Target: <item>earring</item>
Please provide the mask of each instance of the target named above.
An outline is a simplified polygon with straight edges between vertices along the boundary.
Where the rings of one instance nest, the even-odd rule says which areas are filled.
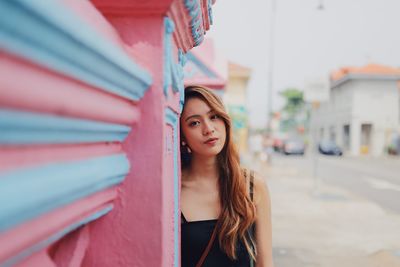
[[[182,141],[181,143],[183,148],[184,147],[185,147],[188,154],[191,154],[192,151],[191,150],[189,147],[189,145],[188,147],[185,141]]]

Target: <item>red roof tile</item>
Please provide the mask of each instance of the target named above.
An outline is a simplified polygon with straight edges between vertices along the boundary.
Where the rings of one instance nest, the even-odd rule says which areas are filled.
[[[368,64],[368,65],[361,67],[344,67],[338,70],[331,73],[331,79],[335,81],[340,79],[344,77],[349,74],[361,74],[382,75],[400,75],[400,68],[396,68],[388,66],[386,66],[378,64]]]

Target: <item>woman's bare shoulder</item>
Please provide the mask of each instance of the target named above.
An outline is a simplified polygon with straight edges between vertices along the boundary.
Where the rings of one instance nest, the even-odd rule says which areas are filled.
[[[257,204],[262,200],[269,199],[269,191],[266,177],[257,172],[254,172],[254,199],[256,204]]]

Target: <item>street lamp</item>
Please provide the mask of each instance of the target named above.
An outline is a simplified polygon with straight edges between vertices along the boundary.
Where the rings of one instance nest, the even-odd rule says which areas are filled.
[[[320,0],[319,3],[319,5],[317,7],[318,10],[324,10],[324,7],[323,0]]]

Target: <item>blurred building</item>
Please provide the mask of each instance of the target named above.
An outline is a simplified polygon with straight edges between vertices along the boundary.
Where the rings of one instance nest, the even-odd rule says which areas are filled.
[[[183,69],[187,52],[200,45],[212,22],[212,0],[94,0],[90,1],[72,0],[53,1],[43,0],[14,0],[0,2],[0,266],[18,266],[49,267],[60,266],[115,267],[138,266],[180,266],[180,211],[179,120],[184,92]]]
[[[212,39],[205,39],[201,46],[194,48],[186,54],[186,62],[184,68],[184,82],[185,86],[192,85],[199,85],[207,87],[211,89],[222,98],[224,94],[224,90],[227,82],[227,62],[221,56],[216,54],[214,44]]]
[[[370,154],[370,155],[379,156],[384,154],[391,142],[393,135],[400,132],[400,96],[399,91],[400,69],[376,64],[370,64],[363,67],[346,67],[332,73],[331,77],[330,96],[329,102],[323,103],[315,110],[313,115],[314,121],[313,129],[318,131],[319,140],[328,139],[335,141],[346,151],[353,155]]]
[[[238,148],[240,153],[245,153],[248,149],[248,137],[249,133],[248,126],[248,113],[246,105],[247,105],[247,85],[251,75],[251,69],[234,63],[230,62],[228,64],[228,81],[225,92],[224,98],[224,102],[232,119],[233,124],[233,128],[234,140]]]

